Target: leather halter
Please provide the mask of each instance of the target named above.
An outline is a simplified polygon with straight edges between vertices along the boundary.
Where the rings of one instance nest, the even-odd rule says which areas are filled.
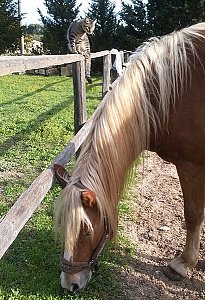
[[[94,251],[92,255],[91,260],[88,262],[77,262],[69,261],[64,258],[63,253],[62,253],[60,261],[60,267],[63,272],[67,273],[67,274],[80,272],[84,270],[90,270],[97,266],[98,262],[99,259],[109,239],[109,229],[107,225],[107,223],[105,220],[105,231],[98,245]]]
[[[61,254],[60,261],[60,267],[62,271],[69,274],[70,273],[76,273],[85,270],[90,270],[94,268],[97,264],[100,257],[106,245],[109,240],[110,233],[109,231],[109,227],[107,223],[107,219],[104,219],[104,223],[105,229],[104,233],[98,245],[94,251],[92,255],[91,260],[88,262],[77,262],[69,261],[65,259],[63,253]],[[65,187],[67,183],[66,181],[65,183],[66,173],[62,176],[59,172],[58,174],[58,168],[62,167],[61,166],[56,164],[53,166],[56,176],[60,183],[62,188],[66,188]],[[83,190],[87,190],[87,188],[79,181],[73,184],[75,185],[75,186]]]

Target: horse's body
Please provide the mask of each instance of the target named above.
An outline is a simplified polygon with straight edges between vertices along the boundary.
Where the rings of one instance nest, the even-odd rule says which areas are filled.
[[[154,41],[140,52],[135,53],[124,73],[113,85],[113,89],[105,97],[95,114],[91,130],[65,188],[56,202],[56,223],[61,227],[65,244],[64,261],[66,266],[61,275],[61,285],[71,291],[78,290],[85,286],[91,276],[90,265],[85,268],[76,268],[77,262],[90,262],[94,249],[104,243],[105,221],[109,231],[109,238],[115,235],[117,226],[117,204],[133,163],[143,150],[148,149],[155,152],[162,158],[175,164],[177,169],[184,196],[186,228],[187,226],[187,234],[185,247],[181,255],[170,263],[170,268],[183,277],[187,276],[187,269],[196,265],[198,258],[201,227],[204,219],[205,192],[205,49],[205,22],[164,37],[158,41]],[[91,233],[91,237],[86,234]]]

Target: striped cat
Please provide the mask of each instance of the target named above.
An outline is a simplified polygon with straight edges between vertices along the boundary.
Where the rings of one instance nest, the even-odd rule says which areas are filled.
[[[91,68],[90,47],[90,43],[87,34],[93,34],[93,32],[95,28],[96,20],[94,21],[90,19],[86,18],[85,19],[77,20],[71,23],[71,24],[68,29],[67,34],[68,45],[68,49],[70,53],[77,53],[85,56],[85,76],[88,82],[92,83],[91,77],[90,74]]]

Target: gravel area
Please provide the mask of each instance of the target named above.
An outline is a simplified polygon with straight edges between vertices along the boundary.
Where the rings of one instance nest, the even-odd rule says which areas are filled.
[[[123,271],[119,275],[122,281],[124,289],[128,295],[129,299],[141,300],[156,299],[165,300],[178,299],[196,300],[205,299],[205,264],[202,259],[205,236],[203,231],[201,238],[201,246],[199,262],[196,268],[190,271],[188,278],[181,281],[172,281],[164,275],[164,271],[170,260],[182,251],[185,241],[185,226],[183,212],[183,198],[175,166],[162,160],[154,153],[148,152],[145,159],[144,166],[139,166],[138,186],[130,191],[136,196],[136,215],[133,221],[124,219],[120,221],[125,229],[125,234],[128,238],[136,247],[136,254],[128,259],[128,267]]]

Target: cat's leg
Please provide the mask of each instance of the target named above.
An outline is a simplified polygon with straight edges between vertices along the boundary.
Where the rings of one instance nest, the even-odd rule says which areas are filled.
[[[77,50],[75,46],[75,44],[71,44],[69,41],[68,46],[68,52],[72,54],[78,54]]]
[[[92,81],[90,73],[91,71],[91,61],[90,54],[88,55],[87,53],[85,56],[85,75],[86,79],[90,85],[91,83],[92,85]]]
[[[68,49],[70,53],[74,54],[78,54],[78,49],[80,41],[76,39],[72,34],[68,40]]]

